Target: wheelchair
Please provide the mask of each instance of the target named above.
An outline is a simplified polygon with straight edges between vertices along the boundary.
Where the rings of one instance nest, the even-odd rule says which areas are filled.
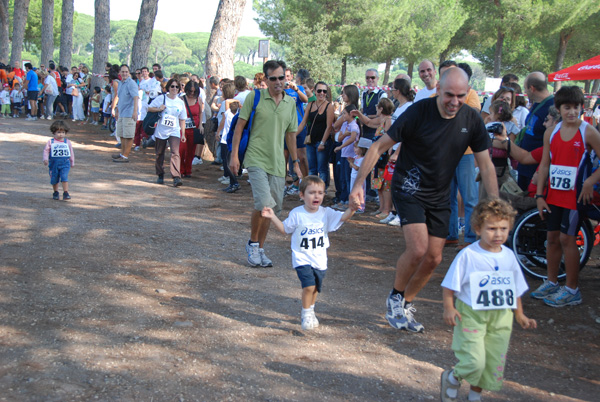
[[[546,258],[547,230],[546,222],[541,219],[536,208],[529,210],[517,217],[513,230],[507,242],[508,247],[512,249],[516,256],[519,264],[524,273],[532,278],[547,279]],[[584,218],[578,231],[577,242],[579,248],[580,258],[580,271],[585,266],[588,261],[595,242],[596,235],[592,224],[588,218]],[[558,279],[563,281],[566,277],[564,262],[561,262]]]

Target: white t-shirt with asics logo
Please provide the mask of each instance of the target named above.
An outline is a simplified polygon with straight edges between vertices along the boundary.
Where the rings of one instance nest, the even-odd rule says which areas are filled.
[[[291,244],[292,252],[292,263],[294,267],[309,265],[315,269],[322,270],[327,270],[327,253],[326,251],[329,246],[328,232],[336,231],[343,223],[341,220],[343,213],[330,208],[321,206],[317,212],[309,213],[303,205],[293,209],[283,223],[284,227],[286,233],[292,234]]]

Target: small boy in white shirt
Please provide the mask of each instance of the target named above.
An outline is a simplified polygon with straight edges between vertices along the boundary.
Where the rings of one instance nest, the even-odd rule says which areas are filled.
[[[10,94],[10,100],[12,104],[12,109],[13,117],[19,117],[21,110],[22,105],[24,96],[21,90],[21,86],[19,83],[15,83],[12,91]]]
[[[521,297],[528,289],[522,272],[513,252],[503,245],[506,241],[513,223],[516,212],[507,202],[499,199],[482,200],[474,209],[472,215],[472,225],[480,240],[463,249],[456,257],[442,282],[444,311],[443,316],[445,323],[454,327],[452,348],[458,361],[454,368],[445,370],[441,378],[441,402],[456,401],[461,380],[466,380],[471,386],[468,401],[481,401],[482,389],[497,391],[501,389],[504,377],[506,357],[512,330],[513,314],[519,324],[526,329],[538,327],[536,321],[527,317],[523,312]]]
[[[11,117],[10,114],[10,110],[11,104],[9,88],[8,84],[4,84],[2,91],[0,91],[0,100],[1,108],[0,112],[1,112],[3,118]]]
[[[327,267],[327,249],[329,245],[328,232],[335,231],[345,222],[351,218],[355,211],[349,208],[342,212],[321,206],[325,192],[325,183],[317,176],[307,176],[302,179],[299,190],[300,198],[304,201],[304,205],[294,208],[289,214],[288,218],[281,222],[271,208],[265,207],[262,212],[262,216],[271,220],[276,228],[283,234],[291,234],[292,263],[302,284],[302,301],[301,326],[303,330],[310,330],[318,327],[319,323],[314,312],[314,307],[317,295],[321,290]]]

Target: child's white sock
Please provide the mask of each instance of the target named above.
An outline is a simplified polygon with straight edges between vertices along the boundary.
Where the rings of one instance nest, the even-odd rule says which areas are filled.
[[[452,398],[456,398],[458,393],[458,389],[448,388],[447,387],[446,393],[448,397]],[[459,385],[459,381],[454,377],[454,371],[451,371],[449,375],[448,376],[448,381],[453,385]]]
[[[481,393],[473,390],[474,389],[470,389],[468,396],[468,401],[473,401],[473,402],[477,401],[481,401]]]
[[[314,304],[310,306],[309,309],[314,312],[314,309],[315,305]]]
[[[312,311],[309,307],[308,309],[302,308],[301,315],[301,317],[304,317],[312,312]]]

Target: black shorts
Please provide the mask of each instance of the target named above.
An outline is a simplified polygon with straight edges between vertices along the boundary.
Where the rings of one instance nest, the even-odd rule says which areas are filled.
[[[392,188],[392,199],[400,220],[402,226],[410,224],[424,223],[427,227],[428,233],[431,236],[445,239],[449,233],[449,228],[450,208],[449,204],[443,205],[426,205],[410,195],[398,189]]]
[[[28,89],[27,94],[27,99],[30,100],[36,101],[37,100],[39,91],[29,91]]]
[[[577,235],[582,220],[578,211],[565,208],[553,205],[549,205],[551,213],[545,214],[545,218],[547,221],[548,231],[559,231],[564,234],[573,236]]]

